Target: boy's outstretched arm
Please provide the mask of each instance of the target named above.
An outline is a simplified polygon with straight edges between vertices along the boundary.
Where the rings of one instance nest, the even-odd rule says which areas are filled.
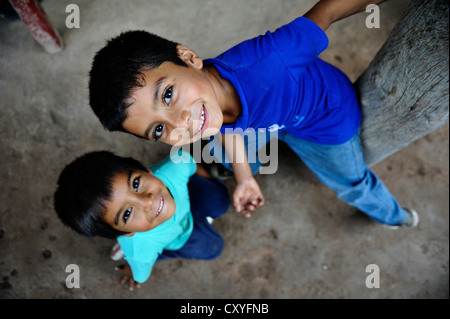
[[[327,30],[330,25],[335,22],[357,13],[364,11],[369,4],[379,4],[387,0],[321,0],[311,9],[303,16],[311,20],[319,26],[323,31]]]
[[[236,187],[233,194],[233,204],[238,212],[242,212],[245,217],[250,217],[252,211],[264,204],[264,197],[258,184],[252,174],[247,158],[245,145],[243,137],[238,134],[222,134],[222,141],[226,154],[230,158],[236,182]]]

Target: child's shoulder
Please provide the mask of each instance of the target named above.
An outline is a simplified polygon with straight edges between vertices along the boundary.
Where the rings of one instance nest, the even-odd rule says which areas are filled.
[[[328,45],[328,38],[325,32],[312,21],[304,17],[299,17],[273,31],[267,31],[264,35],[260,35],[242,42],[230,48],[212,60],[217,64],[223,61],[229,66],[233,68],[247,68],[249,63],[257,63],[263,58],[271,54],[275,51],[283,57],[298,61],[302,55],[313,55],[315,59]]]

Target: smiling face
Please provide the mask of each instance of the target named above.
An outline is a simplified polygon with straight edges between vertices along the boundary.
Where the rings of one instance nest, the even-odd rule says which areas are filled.
[[[203,137],[215,135],[223,124],[223,116],[217,93],[220,86],[216,78],[203,69],[203,62],[194,52],[184,46],[178,45],[179,57],[186,63],[187,67],[176,65],[170,62],[165,62],[158,67],[149,71],[144,71],[144,86],[135,89],[129,100],[131,104],[127,109],[123,128],[128,132],[152,140],[158,140],[171,145],[189,144]]]
[[[161,180],[152,175],[151,171],[146,172],[135,170],[130,170],[118,174],[112,181],[112,199],[105,203],[106,207],[104,218],[105,222],[117,230],[128,232],[132,235],[136,232],[144,232],[153,229],[159,225],[173,217],[176,209],[176,205],[172,196],[167,188]]]

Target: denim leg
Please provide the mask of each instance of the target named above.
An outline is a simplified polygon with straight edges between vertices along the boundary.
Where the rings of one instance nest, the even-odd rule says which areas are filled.
[[[280,136],[314,173],[325,185],[334,191],[338,198],[365,213],[374,220],[381,223],[391,225],[401,224],[407,217],[406,212],[402,209],[383,183],[372,171],[368,169],[364,162],[358,133],[349,141],[343,144],[337,145],[325,145],[314,143],[300,139],[284,131]]]
[[[170,250],[164,250],[157,260],[163,260],[169,258],[176,258],[195,259],[210,260],[218,257],[221,253],[224,245],[224,241],[220,235],[206,219],[206,217],[218,218],[227,212],[231,201],[226,187],[223,182],[218,179],[206,179],[199,176],[195,175],[190,178],[188,185],[191,206],[194,222],[193,232],[184,246],[179,250],[174,251]]]
[[[217,178],[209,179],[204,178],[194,174],[190,179],[188,185],[191,209],[194,219],[204,219],[207,217],[217,218],[226,213],[231,203],[231,200],[226,186],[223,181]]]

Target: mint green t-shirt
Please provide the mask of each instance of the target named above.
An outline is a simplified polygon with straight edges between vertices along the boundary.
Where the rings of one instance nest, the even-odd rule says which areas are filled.
[[[173,217],[151,230],[146,232],[137,232],[133,237],[119,236],[117,239],[119,243],[127,261],[132,269],[134,280],[141,283],[145,282],[149,278],[154,264],[163,250],[178,250],[183,247],[191,235],[193,228],[193,217],[191,212],[189,195],[187,185],[190,177],[196,172],[197,166],[192,156],[188,153],[180,151],[177,155],[170,156],[164,160],[157,164],[149,167],[152,171],[154,176],[160,179],[165,185],[173,196],[176,206],[176,210]]]

